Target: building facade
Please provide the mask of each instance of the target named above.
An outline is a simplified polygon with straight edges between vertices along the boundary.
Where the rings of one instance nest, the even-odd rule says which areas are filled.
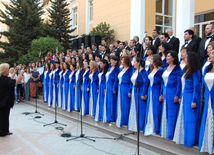
[[[77,28],[72,34],[80,36],[83,34],[87,34],[91,31],[93,27],[96,27],[99,23],[104,22],[111,25],[111,29],[115,29],[115,40],[122,40],[126,39],[128,40],[132,38],[136,35],[140,37],[140,42],[144,37],[145,30],[150,37],[154,29],[158,29],[162,33],[166,29],[170,27],[174,30],[174,35],[180,39],[182,44],[183,40],[183,32],[191,26],[195,26],[197,35],[203,38],[205,38],[204,31],[206,24],[214,22],[214,6],[210,4],[212,4],[213,0],[145,0],[79,0],[66,0],[69,4],[68,8],[71,14],[70,16],[72,20],[71,22],[72,28]],[[51,6],[51,2],[48,0],[41,0],[44,4],[44,8],[45,14],[41,17],[45,20],[49,19],[48,18],[48,12],[45,10]],[[6,32],[9,28],[7,26],[0,23],[0,26],[3,27]],[[9,3],[9,0],[0,0],[0,2]],[[1,41],[6,41],[6,37],[2,36]],[[0,9],[3,10],[5,9],[1,3],[0,5]]]

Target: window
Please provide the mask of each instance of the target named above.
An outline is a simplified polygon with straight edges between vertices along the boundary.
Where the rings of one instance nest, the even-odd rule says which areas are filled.
[[[73,9],[73,25],[71,26],[76,27],[77,27],[78,23],[78,8],[77,7]]]
[[[89,1],[90,5],[89,3],[90,10],[89,8],[90,12],[89,21],[93,21],[93,1]]]
[[[77,36],[78,34],[78,3],[75,4],[70,7],[70,16],[71,20],[70,25],[71,25],[71,29],[76,28]],[[74,33],[70,34],[73,35],[73,34]]]
[[[165,30],[168,28],[172,28],[173,30],[174,24],[174,11],[172,10],[176,10],[172,8],[174,8],[175,0],[156,0],[156,28],[160,33],[165,32]]]

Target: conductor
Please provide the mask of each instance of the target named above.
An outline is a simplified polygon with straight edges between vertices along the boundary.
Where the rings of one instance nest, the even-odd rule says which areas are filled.
[[[10,108],[12,108],[14,104],[14,87],[21,81],[24,71],[22,70],[16,79],[13,79],[13,76],[14,78],[16,72],[10,77],[8,77],[9,71],[9,64],[5,63],[1,63],[3,64],[0,64],[0,102],[0,137],[3,137],[7,135],[10,135],[13,134],[9,132],[9,120]]]

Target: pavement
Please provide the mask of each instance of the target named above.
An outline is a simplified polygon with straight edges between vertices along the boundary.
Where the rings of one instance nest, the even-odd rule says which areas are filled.
[[[94,142],[85,138],[80,138],[73,140],[67,142],[66,140],[74,137],[62,137],[64,133],[68,133],[64,135],[80,136],[81,130],[79,121],[74,121],[65,117],[58,116],[57,120],[61,123],[68,125],[66,126],[55,124],[43,127],[45,124],[54,122],[55,118],[53,113],[44,110],[39,110],[44,116],[36,114],[27,115],[21,114],[24,112],[34,112],[35,109],[36,108],[26,102],[22,102],[15,105],[11,111],[10,118],[10,131],[14,134],[4,137],[0,137],[0,155],[53,155],[51,154],[58,155],[132,155],[137,154],[137,148],[136,144],[132,143],[119,139],[113,139],[119,137],[114,137],[105,133],[101,132],[95,127],[83,124],[83,133],[87,136],[94,137],[98,138],[91,138],[97,141]],[[140,147],[140,155],[158,155],[160,154],[142,147]],[[41,118],[35,118],[35,116],[41,116]]]

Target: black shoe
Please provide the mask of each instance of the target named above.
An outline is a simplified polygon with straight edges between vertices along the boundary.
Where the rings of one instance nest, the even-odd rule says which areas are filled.
[[[5,135],[12,135],[14,133],[9,132]]]

